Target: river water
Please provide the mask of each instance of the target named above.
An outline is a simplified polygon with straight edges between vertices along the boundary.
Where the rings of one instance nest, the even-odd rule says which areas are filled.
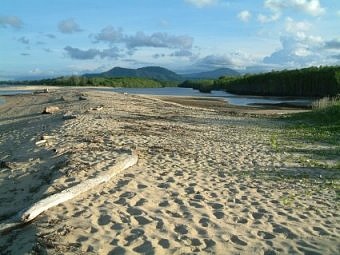
[[[133,94],[153,95],[162,96],[184,96],[205,97],[209,97],[213,98],[226,100],[230,104],[234,105],[245,106],[261,104],[279,104],[286,103],[284,104],[303,105],[310,105],[313,100],[304,98],[271,97],[249,96],[237,95],[229,93],[222,91],[213,91],[210,93],[202,93],[196,90],[189,88],[167,87],[163,88],[93,88],[97,90],[109,92],[113,92]],[[1,95],[29,94],[35,91],[33,90],[14,90],[9,87],[3,87],[0,91],[0,104],[4,104],[5,100],[3,96],[1,99]]]
[[[243,106],[248,106],[260,104],[280,104],[284,103],[286,104],[301,105],[303,106],[311,104],[313,100],[308,98],[278,97],[247,96],[241,95],[237,95],[222,91],[213,91],[210,93],[202,93],[196,90],[189,88],[167,87],[165,88],[101,88],[98,90],[105,91],[110,91],[122,93],[137,94],[151,95],[164,96],[184,96],[205,97],[209,97],[226,100],[229,104]]]

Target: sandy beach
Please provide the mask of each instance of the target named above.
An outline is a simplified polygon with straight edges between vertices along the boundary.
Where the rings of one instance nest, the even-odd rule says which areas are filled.
[[[165,98],[101,92],[82,89],[51,89],[49,93],[29,95],[6,96],[6,104],[0,105],[0,173],[0,221],[3,221],[37,201],[99,175],[114,165],[119,156],[130,150],[137,150],[139,157],[137,165],[129,168],[109,182],[44,212],[29,224],[0,235],[0,254],[267,254],[337,254],[340,249],[340,220],[339,205],[334,190],[326,188],[319,189],[308,182],[270,177],[289,171],[293,171],[301,168],[298,163],[288,161],[289,154],[273,150],[270,145],[270,136],[286,123],[260,116],[283,113],[282,109],[225,108],[222,102],[209,103],[192,99]],[[46,106],[58,106],[61,110],[53,114],[40,114]],[[37,144],[44,135],[49,137],[45,143]],[[73,119],[63,119],[64,114],[77,116]],[[87,100],[79,100],[80,96]]]

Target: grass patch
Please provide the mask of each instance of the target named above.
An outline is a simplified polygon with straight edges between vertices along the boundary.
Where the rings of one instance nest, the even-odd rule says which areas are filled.
[[[333,189],[336,193],[338,201],[340,198],[340,97],[331,99],[328,98],[322,99],[314,104],[312,111],[293,114],[283,117],[287,124],[281,132],[276,135],[272,135],[269,142],[271,147],[274,151],[281,151],[287,153],[287,160],[299,164],[301,168],[294,174],[288,174],[283,177],[287,179],[311,180],[314,184],[321,182],[323,187],[327,187]],[[291,203],[291,198],[285,198],[283,203]],[[327,171],[328,175],[325,179],[323,171]],[[303,168],[309,171],[307,175]]]
[[[340,156],[339,152],[340,152],[339,146],[340,144],[340,98],[336,99],[338,100],[331,99],[325,102],[325,99],[321,99],[322,103],[315,103],[320,106],[318,106],[309,112],[299,113],[287,116],[285,118],[290,124],[287,130],[289,137],[302,141],[311,143],[312,142],[319,142],[323,144],[327,144],[334,145],[338,148],[334,150],[336,155]]]

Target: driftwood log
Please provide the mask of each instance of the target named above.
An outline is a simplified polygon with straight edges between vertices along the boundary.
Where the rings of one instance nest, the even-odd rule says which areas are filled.
[[[55,106],[48,106],[47,108],[46,106],[42,113],[45,114],[52,114],[59,111],[60,110],[59,107]]]
[[[12,218],[0,224],[0,233],[6,232],[12,229],[28,223],[34,219],[40,214],[48,209],[71,199],[103,183],[108,182],[111,178],[115,176],[124,170],[136,164],[138,160],[138,156],[136,152],[132,152],[132,154],[121,158],[116,161],[118,162],[103,174],[91,179],[89,179],[79,184],[65,190],[61,192],[50,196],[35,203],[28,208],[20,212]]]

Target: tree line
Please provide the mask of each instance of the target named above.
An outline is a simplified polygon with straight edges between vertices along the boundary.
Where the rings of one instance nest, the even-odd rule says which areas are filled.
[[[207,92],[214,90],[224,90],[231,93],[252,95],[271,96],[292,96],[311,97],[334,96],[340,93],[340,66],[326,66],[324,67],[314,67],[292,70],[274,71],[266,73],[247,75],[239,77],[227,77],[225,76],[213,81],[209,86],[206,81],[186,81],[179,85],[181,87],[190,87],[201,90],[202,87]]]
[[[73,76],[61,76],[61,77],[46,79],[37,80],[19,81],[0,81],[0,84],[17,85],[37,85],[60,86],[93,86],[95,87],[100,86],[115,87],[138,88],[156,88],[173,86],[177,86],[177,82],[164,81],[160,81],[152,79],[141,78],[127,77],[118,78],[100,77],[95,77]]]

